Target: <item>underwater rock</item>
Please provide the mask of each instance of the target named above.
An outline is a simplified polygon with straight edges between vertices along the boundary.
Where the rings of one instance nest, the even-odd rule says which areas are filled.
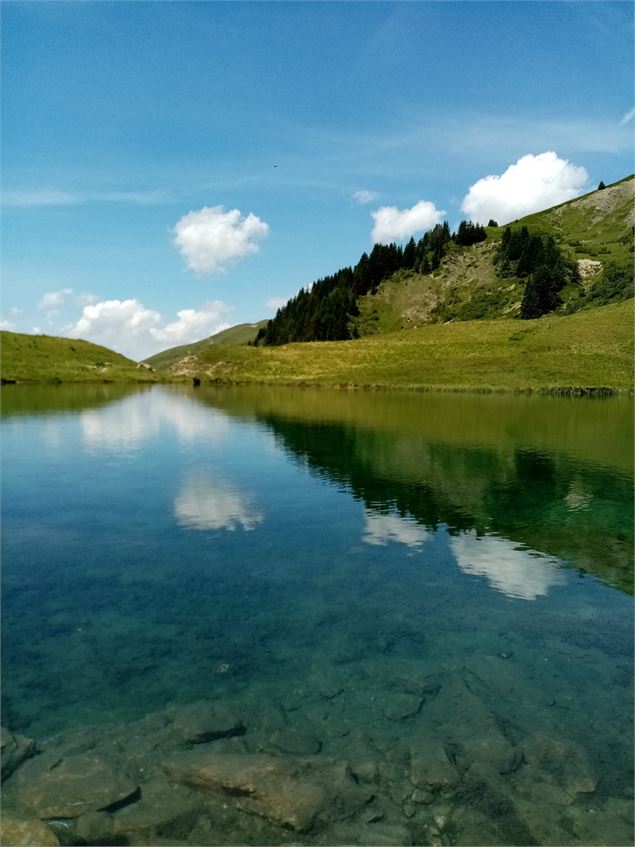
[[[402,721],[417,715],[423,703],[423,698],[418,695],[403,693],[391,693],[381,704],[381,709],[383,713],[389,720],[396,721]]]
[[[94,844],[106,844],[110,843],[113,835],[113,817],[109,814],[105,812],[89,812],[74,820],[71,832],[74,839],[78,839],[79,843]]]
[[[45,824],[38,820],[25,820],[8,815],[3,812],[0,822],[0,843],[5,847],[50,847],[61,844],[53,831]]]
[[[411,781],[417,788],[450,789],[457,785],[459,778],[456,768],[449,760],[442,744],[438,741],[430,740],[421,742],[411,749]]]
[[[522,751],[512,746],[501,733],[491,733],[480,735],[468,740],[463,743],[464,752],[468,763],[479,763],[491,767],[500,774],[510,774],[517,770],[522,762]]]
[[[276,757],[259,754],[251,755],[216,755],[209,751],[192,751],[172,755],[164,763],[165,772],[174,780],[207,792],[225,797],[226,802],[232,802],[239,810],[262,817],[277,825],[305,833],[317,824],[350,817],[370,799],[371,794],[354,781],[346,764],[322,757]]]
[[[578,745],[570,741],[541,733],[535,733],[523,741],[522,747],[525,759],[528,765],[547,773],[566,793],[573,800],[580,794],[589,794],[595,792],[597,785],[597,779],[593,773],[584,750]]]
[[[319,753],[322,746],[321,742],[316,736],[309,732],[291,728],[287,728],[273,733],[271,740],[272,746],[278,750],[289,754],[302,756],[313,755]]]
[[[36,743],[31,739],[21,735],[12,733],[4,727],[0,727],[0,743],[1,777],[3,781],[10,776],[22,762],[34,755],[36,751]]]
[[[204,803],[199,796],[184,786],[172,784],[163,776],[143,786],[141,798],[136,802],[128,805],[112,815],[112,831],[115,836],[123,836],[153,844],[157,835],[184,836],[193,828],[204,807]]]
[[[12,799],[18,807],[29,810],[41,819],[64,818],[75,818],[88,811],[100,811],[133,799],[139,790],[138,785],[126,773],[121,761],[104,757],[93,751],[63,758],[45,754],[30,760],[23,765],[11,782]]]
[[[241,718],[230,708],[222,704],[202,701],[181,707],[175,707],[167,711],[172,721],[173,728],[184,742],[194,744],[202,744],[218,739],[231,737],[244,734],[246,730]]]

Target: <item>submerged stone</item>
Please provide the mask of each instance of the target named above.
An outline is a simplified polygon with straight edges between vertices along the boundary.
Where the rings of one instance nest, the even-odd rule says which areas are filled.
[[[449,759],[442,744],[436,741],[431,740],[419,744],[412,749],[411,766],[411,781],[416,787],[445,789],[452,788],[458,783],[459,777],[456,769]]]
[[[541,733],[535,733],[524,740],[522,746],[527,764],[544,772],[548,775],[574,800],[579,794],[589,794],[595,792],[597,785],[597,779],[592,771],[585,752],[580,746],[570,741]]]
[[[12,791],[12,798],[17,806],[28,810],[42,819],[75,818],[88,811],[106,810],[132,799],[139,791],[138,784],[127,775],[120,760],[104,758],[94,751],[58,759],[49,755],[42,755],[25,763],[16,776]]]
[[[246,730],[242,719],[229,707],[223,704],[202,701],[182,707],[176,707],[169,710],[168,714],[172,721],[173,728],[183,741],[187,743],[198,744],[209,742],[218,739],[231,737],[244,734]]]
[[[313,755],[319,753],[322,746],[321,742],[316,736],[309,732],[295,729],[284,729],[276,732],[272,735],[271,742],[272,746],[285,753],[302,756],[307,755]]]
[[[0,746],[1,776],[3,781],[10,776],[22,762],[34,755],[36,751],[36,743],[31,739],[21,735],[12,733],[4,727],[0,727]]]
[[[0,843],[5,847],[54,847],[61,843],[53,832],[46,824],[38,820],[25,820],[3,813],[0,822]]]
[[[349,817],[365,804],[371,795],[354,781],[346,764],[322,757],[276,757],[259,754],[253,755],[215,755],[211,752],[193,751],[172,756],[164,762],[165,771],[170,778],[203,791],[224,797],[241,811],[260,816],[277,825],[305,833],[318,824]]]

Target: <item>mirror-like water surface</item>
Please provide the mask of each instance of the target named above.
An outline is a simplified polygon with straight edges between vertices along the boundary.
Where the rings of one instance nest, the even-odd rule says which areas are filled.
[[[628,844],[633,840],[633,618],[632,401],[362,393],[291,390],[10,386],[3,393],[3,726],[38,741],[41,752],[16,768],[5,784],[6,805],[20,816],[45,818],[70,843]]]

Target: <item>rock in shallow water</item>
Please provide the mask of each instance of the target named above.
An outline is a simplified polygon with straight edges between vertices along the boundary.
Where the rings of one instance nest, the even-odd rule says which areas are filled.
[[[322,757],[278,757],[262,755],[215,755],[212,751],[197,751],[175,754],[165,761],[164,768],[170,778],[203,791],[223,796],[241,811],[260,816],[277,825],[306,833],[316,825],[350,817],[370,799],[371,794],[354,781],[346,764]]]
[[[103,757],[94,751],[62,758],[45,754],[37,757],[24,764],[11,782],[11,796],[16,806],[30,811],[41,819],[75,818],[86,812],[106,810],[132,799],[139,791],[137,783],[128,777],[121,761]]]
[[[54,847],[61,843],[49,827],[38,820],[25,820],[10,816],[3,813],[0,823],[0,843],[5,847]]]
[[[4,727],[0,727],[0,744],[1,772],[2,781],[10,776],[22,762],[34,755],[36,751],[36,743],[31,739],[21,735],[12,733]]]
[[[244,734],[246,730],[241,717],[227,705],[204,701],[185,706],[172,708],[168,712],[174,730],[184,742],[195,744],[205,743],[222,738],[228,738]]]

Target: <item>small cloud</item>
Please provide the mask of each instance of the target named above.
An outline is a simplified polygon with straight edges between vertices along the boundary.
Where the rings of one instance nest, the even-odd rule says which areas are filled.
[[[373,191],[369,190],[360,190],[355,192],[352,196],[356,203],[360,205],[364,205],[372,202],[377,199],[379,195],[378,192]]]
[[[549,151],[538,155],[529,154],[522,157],[501,175],[490,175],[479,180],[471,186],[461,205],[461,209],[475,222],[485,225],[491,217],[502,223],[548,208],[571,199],[581,194],[589,178],[585,168],[573,165],[567,160],[559,158],[555,152]]]
[[[8,319],[0,317],[0,330],[14,330],[14,323]]]
[[[185,260],[188,268],[196,272],[210,274],[223,272],[228,264],[258,252],[258,242],[269,234],[269,226],[252,213],[243,218],[238,209],[226,211],[222,205],[210,208],[206,207],[198,211],[193,211],[180,218],[173,229],[174,243]]]
[[[373,242],[386,244],[396,241],[404,240],[419,232],[423,232],[430,229],[442,221],[446,211],[438,210],[432,202],[422,200],[409,209],[400,210],[395,207],[381,207],[376,211],[371,213],[374,220],[372,235]]]
[[[8,310],[10,315],[15,317],[19,316],[23,314],[23,310],[21,308],[17,307],[12,307]]]
[[[265,307],[270,310],[275,311],[283,307],[287,304],[289,298],[285,297],[270,297],[265,303]]]
[[[625,113],[620,122],[620,125],[625,125],[629,123],[635,119],[635,107]]]
[[[37,305],[38,310],[50,312],[55,310],[67,300],[73,293],[73,289],[69,288],[65,288],[57,291],[44,293]]]
[[[106,203],[140,205],[149,205],[164,202],[170,198],[164,192],[155,190],[141,191],[90,191],[74,192],[62,190],[37,189],[35,190],[11,190],[3,192],[2,205],[6,207],[19,207],[23,208],[36,207],[67,206],[88,203]]]
[[[203,305],[200,309],[184,309],[177,313],[177,320],[162,328],[154,328],[150,330],[152,337],[160,341],[177,345],[205,338],[229,327],[229,323],[220,320],[221,316],[231,311],[231,307],[220,301],[213,301]]]

